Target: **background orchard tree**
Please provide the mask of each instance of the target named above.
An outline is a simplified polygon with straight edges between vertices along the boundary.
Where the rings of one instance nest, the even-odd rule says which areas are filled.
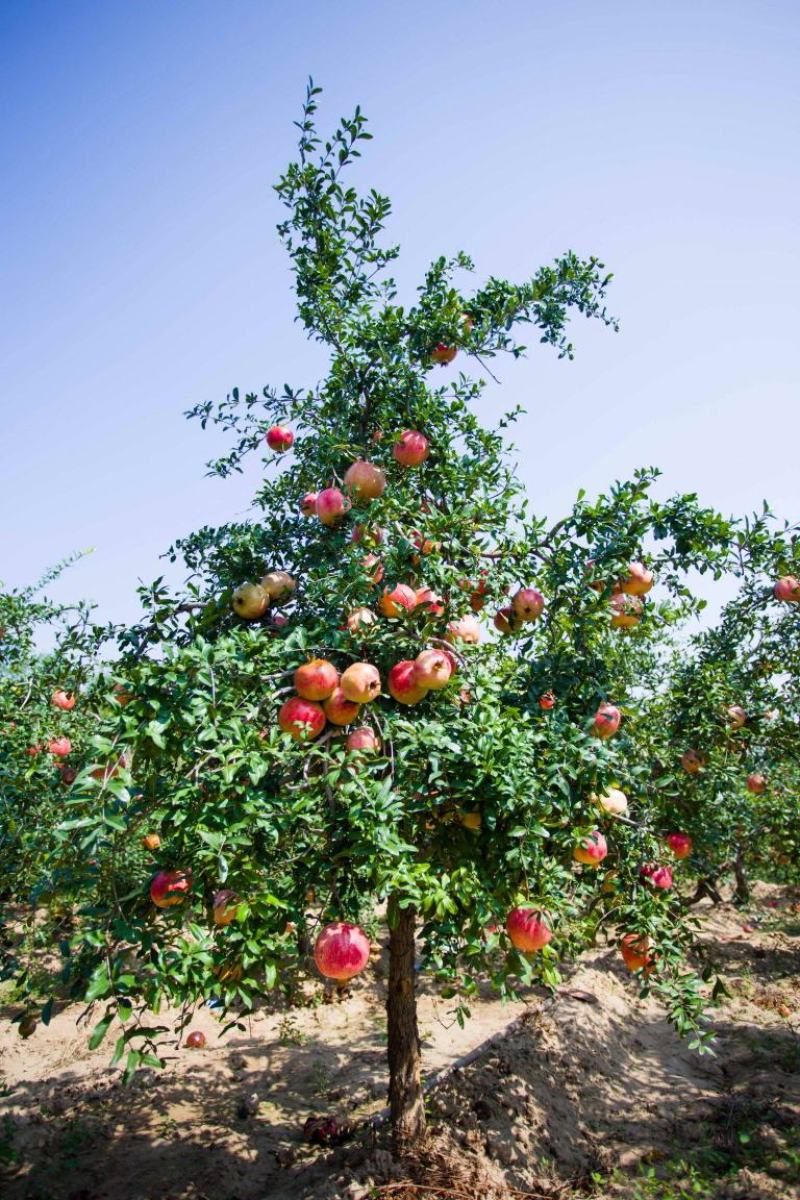
[[[95,725],[100,650],[108,632],[94,622],[89,604],[57,604],[46,599],[46,590],[79,555],[58,564],[32,587],[0,592],[0,858],[3,937],[0,958],[3,975],[16,975],[19,995],[25,1001],[30,981],[25,966],[36,949],[50,946],[56,937],[64,937],[71,927],[69,900],[61,886],[69,858],[60,854],[58,865],[53,854],[53,831],[62,819],[72,784],[78,779]],[[51,1006],[44,1004],[45,1021]],[[21,1029],[27,1019],[23,1011]]]
[[[800,612],[793,603],[782,600],[776,584],[797,561],[797,528],[775,529],[773,516],[767,510],[745,522],[743,538],[736,545],[742,587],[735,600],[726,605],[717,624],[694,637],[667,665],[664,684],[654,696],[649,716],[654,729],[660,730],[660,745],[654,746],[653,761],[660,774],[656,815],[662,825],[689,833],[692,843],[690,866],[699,874],[697,895],[718,896],[717,887],[731,874],[735,879],[735,896],[744,903],[749,897],[748,876],[756,869],[760,878],[776,877],[794,884],[798,882],[798,832],[800,825]]]
[[[272,988],[294,998],[313,947],[321,970],[340,982],[366,962],[366,941],[385,919],[389,929],[388,1036],[391,1111],[396,1149],[412,1146],[425,1129],[415,997],[417,958],[464,1018],[482,976],[508,996],[522,983],[558,984],[557,959],[592,940],[601,921],[636,941],[643,981],[662,990],[676,1024],[702,1042],[698,980],[681,965],[692,928],[647,868],[665,855],[662,832],[653,822],[611,812],[605,798],[612,785],[652,804],[655,788],[648,687],[662,685],[671,632],[700,609],[686,582],[686,571],[741,571],[735,525],[685,495],[660,504],[649,493],[656,472],[644,471],[591,504],[582,495],[569,515],[552,527],[531,511],[504,441],[517,409],[487,428],[474,415],[485,382],[465,372],[501,354],[521,355],[518,329],[527,325],[562,357],[572,356],[565,325],[575,312],[614,325],[603,304],[609,278],[600,262],[568,253],[521,285],[494,278],[474,289],[467,256],[432,263],[411,306],[401,304],[389,270],[399,251],[380,242],[390,203],[372,190],[362,197],[342,180],[368,133],[359,110],[323,142],[314,125],[317,89],[310,87],[300,123],[299,156],[276,185],[289,216],[278,228],[293,265],[300,321],[331,353],[328,374],[312,388],[269,388],[198,406],[191,415],[228,431],[234,444],[211,468],[226,477],[253,451],[266,454],[254,520],[201,531],[176,543],[170,555],[186,563],[190,582],[177,597],[160,580],[144,592],[145,618],[122,636],[116,678],[126,702],[106,708],[93,743],[93,758],[114,770],[78,777],[51,861],[81,915],[69,952],[70,979],[104,1007],[94,1043],[120,1018],[115,1060],[155,1063],[161,1028],[147,1024],[146,1010],[216,995],[235,1019]]]

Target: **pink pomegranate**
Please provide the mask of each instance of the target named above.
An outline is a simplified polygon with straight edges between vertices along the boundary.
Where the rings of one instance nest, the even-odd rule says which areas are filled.
[[[506,930],[514,946],[523,953],[531,953],[539,950],[550,942],[553,935],[545,916],[540,910],[526,907],[516,907],[509,912],[506,921]]]
[[[359,926],[344,922],[335,922],[326,926],[318,936],[314,949],[314,960],[321,974],[327,978],[339,981],[347,981],[360,973],[368,963],[370,950],[370,942]]]

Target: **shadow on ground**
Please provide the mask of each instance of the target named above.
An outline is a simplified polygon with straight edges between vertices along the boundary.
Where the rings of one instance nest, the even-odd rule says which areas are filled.
[[[800,991],[798,947],[786,933],[739,935],[745,919],[733,910],[710,917],[714,953],[723,972],[755,981],[751,992],[736,992],[715,1013],[716,1055],[701,1057],[676,1036],[653,1002],[643,1002],[614,950],[599,950],[580,961],[568,987],[551,1002],[534,1001],[507,1035],[432,1088],[428,1097],[433,1133],[424,1170],[428,1186],[457,1188],[482,1200],[511,1195],[508,1189],[579,1191],[595,1172],[609,1180],[609,1195],[627,1196],[625,1179],[645,1165],[663,1166],[681,1158],[757,1176],[752,1196],[792,1196],[800,1153],[792,1132],[800,1127]],[[255,1026],[232,1047],[221,1042],[160,1072],[144,1072],[127,1088],[100,1062],[63,1064],[47,1079],[24,1065],[0,1105],[0,1190],[5,1200],[342,1200],[359,1195],[357,1177],[384,1183],[393,1171],[379,1135],[364,1120],[383,1104],[386,1082],[379,981],[372,988],[372,1006],[357,992],[337,1008],[335,1038],[320,1035],[307,1015],[293,1046]],[[330,1112],[356,1125],[354,1139],[334,1150],[315,1150],[302,1144],[302,1123],[309,1114]],[[757,1004],[757,990],[777,980],[798,999],[790,1021]]]

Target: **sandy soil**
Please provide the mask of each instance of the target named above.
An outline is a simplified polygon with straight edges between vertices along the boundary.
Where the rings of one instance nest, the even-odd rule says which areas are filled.
[[[342,1000],[284,1014],[256,1014],[246,1031],[220,1038],[212,1012],[201,1009],[191,1027],[205,1031],[208,1046],[200,1052],[178,1047],[164,1072],[144,1072],[127,1088],[108,1064],[111,1042],[89,1053],[85,1031],[75,1025],[79,1009],[67,1009],[23,1042],[0,1008],[0,1194],[7,1200],[353,1200],[445,1195],[491,1200],[516,1194],[638,1196],[634,1182],[647,1167],[705,1155],[724,1179],[706,1195],[734,1200],[770,1200],[798,1195],[800,1156],[800,941],[800,918],[779,891],[761,885],[746,916],[730,906],[704,909],[704,937],[732,993],[715,1011],[716,1055],[700,1056],[677,1038],[654,1002],[643,1002],[612,946],[584,955],[557,997],[507,1006],[486,996],[462,1031],[448,1014],[449,1004],[425,993],[420,1004],[426,1074],[429,1078],[479,1049],[478,1055],[429,1089],[432,1137],[414,1178],[433,1191],[406,1190],[383,1145],[384,1131],[366,1120],[383,1108],[386,1086],[381,963]],[[310,1147],[301,1139],[304,1120],[315,1113],[351,1122],[355,1135],[336,1150]]]

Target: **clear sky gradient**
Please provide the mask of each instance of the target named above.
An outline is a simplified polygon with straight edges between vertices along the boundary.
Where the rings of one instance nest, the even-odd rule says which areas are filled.
[[[618,336],[583,321],[572,328],[579,355],[572,365],[535,345],[524,363],[499,362],[503,390],[489,393],[494,411],[522,402],[529,411],[515,432],[528,491],[536,510],[558,518],[581,486],[594,493],[643,464],[664,469],[663,493],[688,489],[726,512],[752,510],[766,497],[784,518],[800,517],[798,278],[800,274],[800,8],[792,1],[645,4],[523,0],[375,3],[161,0],[0,0],[0,310],[0,579],[24,585],[68,551],[92,545],[96,552],[68,573],[56,594],[93,598],[107,620],[136,616],[135,585],[165,570],[158,556],[177,535],[244,514],[255,486],[253,475],[227,482],[205,478],[203,464],[223,445],[181,416],[196,401],[269,384],[314,385],[325,361],[294,324],[290,273],[273,231],[281,212],[270,186],[293,153],[295,120],[309,72],[325,88],[319,117],[325,128],[359,102],[374,134],[356,181],[390,193],[395,209],[389,233],[404,249],[397,275],[407,299],[430,258],[464,249],[475,257],[478,280],[490,272],[521,279],[566,248],[599,255],[616,274],[609,305],[623,321]]]

